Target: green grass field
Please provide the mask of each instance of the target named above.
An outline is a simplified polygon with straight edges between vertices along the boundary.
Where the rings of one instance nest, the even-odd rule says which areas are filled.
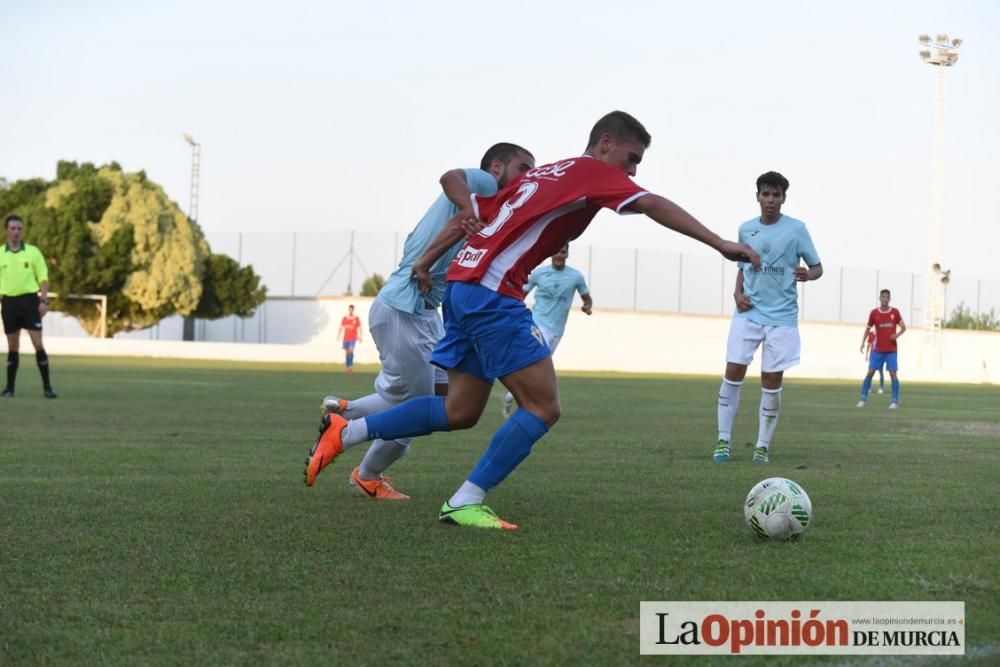
[[[398,487],[414,497],[410,503],[377,503],[352,496],[346,478],[366,448],[351,449],[307,489],[302,482],[303,459],[314,436],[323,394],[354,396],[371,391],[372,373],[344,376],[337,365],[303,366],[55,357],[52,374],[60,399],[43,400],[36,370],[22,361],[17,398],[0,404],[0,665],[306,665],[574,665],[677,664],[666,659],[638,656],[638,613],[641,600],[965,600],[971,664],[1000,662],[1000,482],[1000,387],[903,384],[902,409],[890,413],[887,397],[873,396],[866,410],[855,409],[857,383],[788,381],[769,467],[751,465],[749,442],[756,439],[758,384],[748,381],[734,435],[735,461],[713,465],[717,378],[562,375],[563,418],[532,455],[488,500],[501,516],[523,526],[516,534],[439,526],[436,511],[463,480],[499,423],[499,393],[477,428],[423,439],[393,471]],[[743,523],[742,501],[753,484],[767,476],[787,476],[801,483],[813,499],[815,521],[800,544],[757,544]]]

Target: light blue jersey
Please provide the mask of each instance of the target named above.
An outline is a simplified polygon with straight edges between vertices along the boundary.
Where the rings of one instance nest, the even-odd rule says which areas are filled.
[[[780,326],[797,326],[798,313],[797,292],[794,270],[803,260],[808,267],[822,263],[804,223],[783,214],[777,221],[770,225],[762,224],[759,217],[743,223],[739,229],[739,241],[752,247],[760,256],[761,270],[757,271],[748,263],[740,262],[739,266],[743,271],[743,281],[744,291],[752,306],[749,310],[736,313],[736,317],[746,318],[758,324]]]
[[[435,308],[441,305],[445,283],[445,276],[449,266],[459,250],[465,244],[465,238],[458,242],[433,264],[429,270],[434,285],[429,293],[421,295],[416,281],[411,280],[412,265],[421,256],[449,219],[457,213],[458,209],[445,195],[441,193],[406,239],[403,250],[403,256],[397,269],[393,272],[377,295],[377,300],[398,311],[416,314],[422,313],[427,304]],[[497,182],[491,174],[480,169],[465,169],[466,181],[470,192],[483,196],[491,196],[497,193]]]
[[[582,296],[589,292],[584,276],[579,271],[568,266],[559,271],[550,265],[535,268],[524,287],[525,294],[536,288],[535,301],[532,311],[534,321],[555,336],[563,336],[569,312],[572,306],[575,291]]]

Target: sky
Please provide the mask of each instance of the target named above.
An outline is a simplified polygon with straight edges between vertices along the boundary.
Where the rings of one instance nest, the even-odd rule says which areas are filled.
[[[1000,280],[1000,39],[1000,4],[992,0],[794,2],[581,0],[474,2],[179,0],[155,3],[113,0],[5,0],[1,5],[0,178],[54,177],[58,159],[120,164],[128,171],[145,170],[185,211],[189,204],[191,148],[180,136],[187,131],[202,145],[199,220],[206,233],[321,232],[355,229],[407,232],[439,192],[437,178],[451,167],[476,166],[486,147],[500,140],[524,144],[542,164],[582,153],[591,125],[608,110],[623,109],[639,118],[654,136],[635,181],[677,202],[719,234],[734,239],[738,224],[759,214],[753,185],[760,172],[777,169],[792,181],[783,212],[806,221],[824,264],[921,273],[929,262],[935,69],[919,61],[917,35],[943,32],[963,39],[958,65],[945,72],[943,167],[943,263],[957,277]],[[601,213],[580,242],[616,248],[650,247],[709,255],[712,251],[638,217]]]

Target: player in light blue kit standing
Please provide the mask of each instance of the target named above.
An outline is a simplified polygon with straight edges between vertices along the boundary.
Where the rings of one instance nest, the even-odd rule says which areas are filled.
[[[822,263],[804,223],[780,213],[790,182],[778,172],[768,172],[758,177],[756,198],[760,206],[761,215],[742,224],[739,229],[739,241],[750,246],[759,254],[761,268],[757,270],[742,261],[739,265],[734,296],[737,310],[731,322],[726,355],[727,365],[718,398],[718,441],[713,457],[716,462],[727,462],[732,455],[731,430],[737,412],[743,380],[757,348],[763,346],[761,373],[762,394],[758,437],[753,456],[753,463],[767,464],[769,460],[768,452],[780,410],[783,372],[799,363],[800,341],[797,325],[798,310],[796,281],[816,280],[823,275]]]
[[[535,302],[532,308],[532,318],[553,355],[562,338],[575,293],[579,293],[583,302],[581,309],[586,315],[591,315],[593,303],[585,278],[582,273],[566,264],[569,252],[569,243],[553,256],[550,266],[536,268],[523,288],[526,297],[536,287]],[[512,414],[515,401],[512,393],[508,391],[504,396],[502,413],[505,418]]]
[[[435,262],[430,271],[434,287],[426,294],[421,294],[417,282],[411,280],[412,266],[450,218],[460,209],[470,207],[471,193],[490,197],[508,182],[534,166],[534,157],[525,149],[511,143],[497,143],[484,154],[479,169],[457,169],[447,172],[440,180],[443,191],[405,241],[402,260],[375,298],[369,313],[369,330],[379,352],[382,368],[375,381],[375,393],[351,401],[333,396],[324,398],[324,409],[349,419],[358,418],[387,409],[414,397],[446,394],[447,374],[429,363],[430,354],[445,332],[437,309],[441,305],[447,269],[466,239],[461,240]],[[358,495],[379,500],[408,500],[408,496],[395,490],[390,479],[383,476],[384,471],[408,452],[412,438],[401,438],[394,440],[375,440],[360,464],[351,471],[350,485]]]

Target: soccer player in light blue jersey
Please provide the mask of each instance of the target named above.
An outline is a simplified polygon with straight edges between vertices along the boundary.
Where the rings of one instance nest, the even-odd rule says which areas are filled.
[[[525,296],[535,289],[535,300],[532,310],[532,317],[544,340],[553,355],[562,338],[575,294],[579,293],[583,302],[581,309],[587,316],[592,314],[593,303],[585,278],[582,273],[566,264],[569,253],[569,244],[566,244],[557,254],[553,255],[550,266],[537,268],[533,271],[524,287]],[[504,396],[502,413],[505,418],[512,414],[514,405],[514,396],[509,390]]]
[[[753,463],[768,464],[768,453],[780,410],[783,372],[799,363],[800,343],[797,325],[798,309],[796,283],[817,279],[823,275],[822,263],[804,223],[781,213],[790,182],[778,172],[766,172],[756,182],[760,216],[742,224],[739,229],[739,240],[754,249],[760,255],[760,270],[741,262],[737,276],[734,295],[737,311],[732,319],[727,346],[727,365],[718,398],[718,441],[713,457],[716,462],[727,462],[732,455],[731,430],[737,412],[743,380],[757,348],[763,346],[761,372],[762,394],[759,411],[759,433],[753,456]]]
[[[534,166],[534,158],[527,150],[511,143],[497,143],[484,154],[479,169],[457,169],[447,172],[441,179],[442,192],[405,240],[402,259],[376,297],[369,312],[369,330],[379,352],[382,368],[375,381],[375,393],[351,401],[333,396],[324,398],[324,409],[351,419],[366,416],[419,396],[444,395],[447,390],[447,374],[429,363],[430,353],[445,333],[438,310],[442,300],[447,269],[465,240],[459,241],[439,258],[430,269],[434,287],[427,293],[421,294],[416,282],[411,280],[412,266],[451,217],[470,205],[471,193],[491,197],[508,182]],[[382,500],[405,500],[410,497],[395,490],[390,479],[382,474],[409,450],[412,437],[392,440],[375,439],[360,464],[352,470],[350,481],[352,489],[361,496]]]

